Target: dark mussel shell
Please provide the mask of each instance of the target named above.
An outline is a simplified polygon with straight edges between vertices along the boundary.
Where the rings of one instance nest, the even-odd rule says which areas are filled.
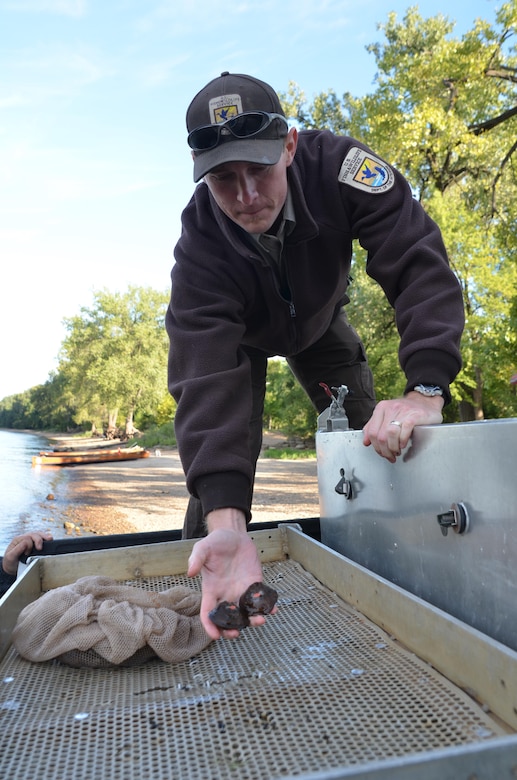
[[[264,614],[269,614],[275,606],[278,596],[278,592],[263,582],[255,582],[247,588],[240,598],[239,603],[240,609],[248,615]]]
[[[237,604],[226,601],[222,601],[209,614],[210,619],[217,627],[224,629],[242,629],[249,625],[249,619],[246,613],[242,612]]]

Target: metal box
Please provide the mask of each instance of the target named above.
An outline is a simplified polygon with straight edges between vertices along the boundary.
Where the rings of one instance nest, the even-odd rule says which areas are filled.
[[[0,604],[0,774],[13,780],[99,780],[183,779],[196,780],[338,780],[342,778],[445,780],[472,777],[482,780],[514,778],[517,764],[517,653],[313,540],[292,526],[251,534],[260,553],[266,580],[279,591],[279,610],[261,629],[245,629],[238,640],[214,642],[191,660],[173,665],[155,661],[129,668],[75,669],[53,662],[34,664],[20,658],[9,642],[19,611],[42,592],[95,572],[142,588],[161,589],[177,583],[200,586],[184,576],[193,542],[174,542],[41,558],[33,562]]]
[[[503,420],[417,427],[407,448],[394,465],[377,455],[372,447],[363,447],[361,431],[319,431],[316,436],[320,506],[321,540],[325,544],[512,648],[517,648],[517,418]]]

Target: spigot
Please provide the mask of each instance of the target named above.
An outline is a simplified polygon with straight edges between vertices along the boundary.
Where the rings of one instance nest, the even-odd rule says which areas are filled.
[[[330,407],[319,415],[318,420],[318,428],[323,430],[323,423],[327,431],[341,431],[350,430],[349,421],[344,406],[344,401],[349,392],[348,386],[344,385],[330,389],[325,383],[321,382],[319,384],[331,400]],[[337,395],[332,392],[332,390],[336,391]]]
[[[450,527],[453,531],[458,534],[464,534],[469,530],[470,524],[470,518],[466,507],[463,502],[457,502],[452,504],[450,510],[437,515],[437,519],[442,535],[446,536]]]

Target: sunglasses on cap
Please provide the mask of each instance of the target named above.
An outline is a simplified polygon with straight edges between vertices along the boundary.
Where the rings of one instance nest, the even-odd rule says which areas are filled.
[[[191,149],[198,152],[207,151],[215,147],[219,144],[221,137],[231,135],[239,139],[250,138],[260,133],[270,126],[276,120],[282,120],[287,127],[287,121],[284,116],[276,113],[269,113],[261,111],[250,111],[238,115],[227,120],[223,123],[203,126],[195,129],[189,133],[187,141]]]

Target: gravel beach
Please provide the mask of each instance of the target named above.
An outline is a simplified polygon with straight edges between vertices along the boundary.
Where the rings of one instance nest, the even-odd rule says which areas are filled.
[[[66,483],[47,505],[55,523],[62,524],[67,535],[83,535],[144,532],[177,529],[182,527],[188,494],[179,457],[176,448],[151,449],[149,458],[131,461],[77,465],[70,467],[53,467],[67,469]],[[262,522],[295,519],[319,516],[316,459],[284,460],[261,457],[258,462],[252,513],[254,522]],[[77,446],[78,441],[61,436],[51,438],[56,443]],[[277,446],[282,441],[274,434],[265,438],[265,446]]]

